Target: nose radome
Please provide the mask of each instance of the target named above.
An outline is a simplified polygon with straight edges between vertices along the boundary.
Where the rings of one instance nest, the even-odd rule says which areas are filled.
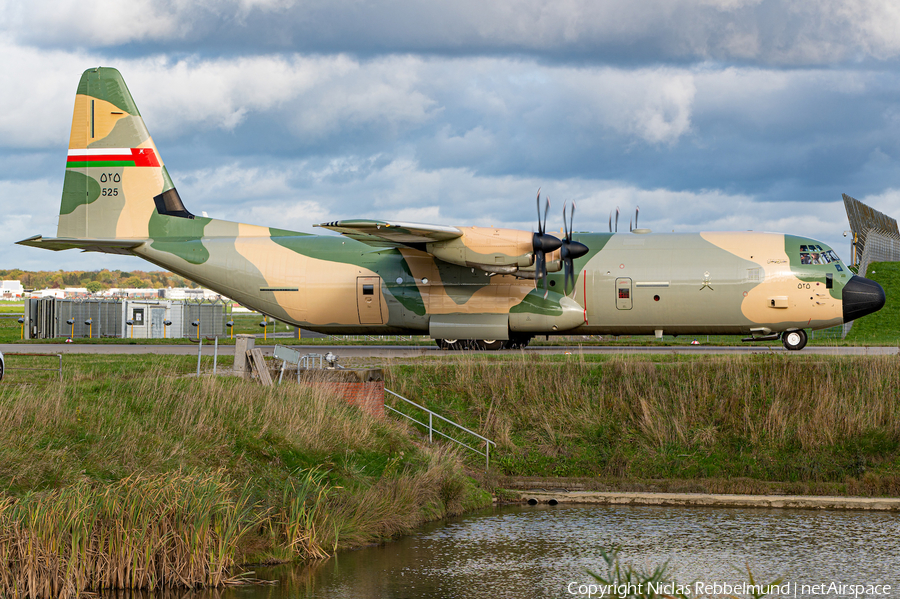
[[[860,276],[854,275],[843,289],[843,322],[849,322],[880,310],[885,305],[885,294],[881,285],[876,282]]]

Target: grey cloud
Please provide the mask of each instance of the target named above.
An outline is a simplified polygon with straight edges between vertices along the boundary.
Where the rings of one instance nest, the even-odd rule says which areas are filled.
[[[553,61],[628,64],[714,60],[773,65],[820,65],[838,61],[854,62],[860,59],[891,60],[900,55],[900,38],[896,37],[900,16],[891,0],[825,0],[813,3],[778,0],[741,1],[723,0],[646,0],[638,3],[615,0],[512,0],[489,2],[466,0],[450,3],[410,0],[387,2],[349,0],[189,2],[185,0],[114,2],[106,0],[40,0],[26,4],[6,0],[0,4],[0,26],[25,43],[51,47],[119,47],[135,53],[153,52],[161,42],[174,51],[226,54],[289,51],[362,54],[417,53],[454,55],[529,54]]]

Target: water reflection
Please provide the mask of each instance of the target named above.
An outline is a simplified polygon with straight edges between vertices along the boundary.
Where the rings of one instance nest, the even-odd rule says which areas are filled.
[[[566,591],[570,582],[589,582],[586,570],[601,568],[600,549],[620,545],[623,562],[652,567],[668,560],[671,574],[682,584],[694,581],[738,583],[746,581],[746,566],[750,567],[759,582],[767,582],[782,574],[798,584],[797,596],[814,596],[800,591],[799,584],[892,584],[891,596],[900,597],[900,561],[897,556],[899,524],[895,514],[862,512],[627,506],[561,506],[553,507],[502,507],[424,528],[420,533],[388,544],[360,549],[306,567],[258,569],[257,576],[278,578],[277,586],[237,588],[208,599],[275,599],[302,597],[325,599],[355,597],[366,599],[421,598],[573,597]]]

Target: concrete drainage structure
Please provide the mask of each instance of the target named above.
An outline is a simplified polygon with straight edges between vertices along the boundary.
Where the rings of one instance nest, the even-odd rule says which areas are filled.
[[[726,507],[797,508],[804,509],[837,509],[887,511],[900,511],[900,498],[776,495],[744,495],[732,494],[617,492],[578,491],[517,491],[519,499],[532,506],[542,503],[553,505],[560,503],[580,504],[685,506]]]

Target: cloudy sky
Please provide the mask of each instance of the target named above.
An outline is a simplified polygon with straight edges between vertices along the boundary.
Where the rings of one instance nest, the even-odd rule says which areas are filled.
[[[900,213],[900,6],[893,0],[455,0],[196,0],[0,0],[0,268],[56,269],[155,268],[137,259],[73,252],[53,253],[12,244],[34,234],[55,235],[75,88],[83,69],[109,65],[121,70],[188,209],[218,218],[312,232],[311,224],[340,218],[376,218],[459,225],[534,226],[534,196],[540,186],[553,202],[550,228],[560,227],[563,200],[577,200],[576,229],[607,231],[610,210],[622,209],[621,231],[639,204],[641,225],[658,231],[763,230],[809,235],[833,245],[842,257],[849,258],[841,193],[847,193],[897,218]]]

